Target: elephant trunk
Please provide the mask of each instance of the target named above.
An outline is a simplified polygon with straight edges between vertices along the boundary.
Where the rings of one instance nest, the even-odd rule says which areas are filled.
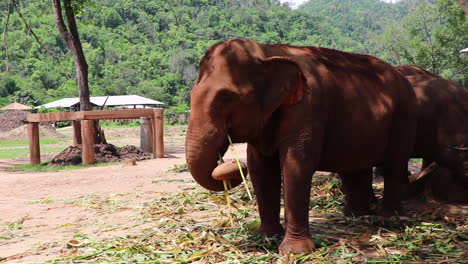
[[[223,191],[224,187],[223,182],[213,179],[211,174],[218,164],[219,157],[224,155],[228,147],[227,133],[223,130],[218,129],[214,127],[207,129],[209,125],[205,120],[199,123],[195,121],[191,120],[187,131],[185,148],[186,154],[186,158],[189,170],[195,180],[203,187],[211,191]],[[230,184],[234,186],[238,185],[241,182],[235,181]],[[199,125],[203,125],[203,129],[199,129]]]

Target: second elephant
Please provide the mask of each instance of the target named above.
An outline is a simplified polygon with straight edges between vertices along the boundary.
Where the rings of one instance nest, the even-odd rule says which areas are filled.
[[[449,174],[446,172],[443,173],[446,177],[445,181],[452,181],[447,177],[452,177],[457,186],[457,193],[462,193],[458,189],[462,188],[465,190],[464,195],[457,195],[455,201],[467,201],[468,173],[468,90],[458,85],[453,82],[442,78],[417,66],[411,65],[395,66],[399,72],[405,76],[412,86],[415,92],[417,99],[417,105],[418,121],[414,149],[412,158],[423,158],[422,170],[434,161],[438,166],[448,170]],[[449,197],[451,191],[446,190],[444,197]],[[409,192],[414,192],[415,188],[411,188]]]

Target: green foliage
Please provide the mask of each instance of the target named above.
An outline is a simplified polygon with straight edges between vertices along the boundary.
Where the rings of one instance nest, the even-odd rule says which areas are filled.
[[[180,124],[185,124],[188,122],[189,106],[186,104],[181,104],[176,106],[170,107],[171,108],[165,110],[165,117],[167,121],[168,119],[169,124],[173,125],[177,123]]]
[[[27,90],[24,90],[20,91],[16,91],[13,95],[13,101],[25,105],[29,105],[34,106],[40,104],[37,102],[39,102],[33,94]]]
[[[8,97],[0,97],[0,108],[9,104],[10,104],[10,98]]]
[[[10,76],[6,74],[0,74],[0,97],[6,97],[12,94],[18,90],[19,90],[19,87],[17,85],[15,80]]]
[[[410,14],[400,22],[391,24],[386,27],[382,35],[377,38],[377,41],[380,45],[386,57],[398,64],[413,64],[418,65],[444,77],[457,81],[463,84],[468,83],[467,64],[468,66],[468,55],[459,53],[462,48],[466,48],[468,41],[468,21],[467,17],[455,1],[449,0],[426,0],[422,1],[418,0],[408,0]]]
[[[161,0],[111,1],[72,0],[72,5],[77,15],[77,20],[84,51],[89,65],[90,92],[92,96],[134,94],[143,96],[164,102],[168,107],[188,103],[190,91],[198,70],[198,63],[208,47],[219,41],[237,37],[250,38],[263,43],[287,43],[295,45],[315,45],[368,54],[383,58],[391,62],[414,62],[431,70],[432,60],[428,60],[434,46],[437,56],[437,71],[456,78],[463,78],[456,68],[466,62],[467,57],[456,53],[468,43],[466,17],[461,10],[449,0],[426,1],[416,4],[412,1],[406,0],[396,4],[390,4],[377,0],[314,0],[295,10],[271,0],[238,0],[234,1],[206,0],[188,0],[166,1]],[[4,104],[17,91],[27,91],[36,100],[34,105],[66,97],[78,97],[73,59],[55,25],[51,4],[47,1],[27,1],[17,0],[18,5],[46,49],[55,55],[45,51],[25,29],[24,25],[16,12],[11,13],[7,40],[11,71],[11,75],[0,75],[0,104]],[[426,17],[432,19],[431,35],[435,45],[427,46],[421,36],[421,23],[415,23]],[[4,26],[6,15],[6,2],[0,4],[0,24]],[[0,68],[4,69],[5,49],[0,49]],[[382,30],[386,25],[389,29],[380,37]],[[409,12],[411,17],[405,18]]]
[[[382,1],[370,0],[314,0],[305,4],[302,9],[315,18],[314,23],[320,24],[318,35],[327,42],[318,44],[342,50],[379,56],[382,52],[374,47],[370,41],[372,36],[379,35],[387,23],[394,23],[405,17],[407,5],[405,0],[396,4],[388,4]]]
[[[99,123],[101,128],[106,129],[112,128],[139,127],[140,125],[139,121],[137,120],[100,120],[100,122]]]

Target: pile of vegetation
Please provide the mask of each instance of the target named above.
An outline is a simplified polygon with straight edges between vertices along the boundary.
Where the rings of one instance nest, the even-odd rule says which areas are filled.
[[[22,126],[26,124],[26,118],[29,113],[24,111],[9,111],[5,112],[0,112],[0,133],[10,131],[14,129]]]
[[[145,152],[139,148],[129,145],[122,147],[117,147],[112,144],[98,144],[94,145],[96,162],[102,162],[100,163],[111,162],[115,162],[124,160],[129,159],[139,160],[148,159],[152,158],[152,154]],[[75,165],[82,164],[82,145],[76,146],[70,146],[55,156],[53,158],[51,161],[46,163],[46,165],[55,166],[62,166]]]
[[[223,194],[207,192],[199,186],[178,192],[164,192],[161,198],[145,203],[139,212],[130,220],[135,222],[135,226],[151,224],[139,234],[119,236],[99,241],[90,235],[78,234],[69,242],[70,246],[62,252],[62,257],[48,261],[54,263],[69,261],[101,262],[170,263],[436,263],[461,263],[466,257],[467,225],[464,213],[459,211],[451,211],[438,204],[431,207],[405,205],[411,218],[384,218],[373,216],[354,218],[346,218],[341,213],[343,197],[338,179],[327,174],[315,174],[313,181],[313,189],[310,206],[310,215],[315,218],[310,223],[310,232],[318,249],[312,253],[293,256],[281,256],[277,254],[280,238],[266,239],[252,232],[260,225],[255,202],[249,200],[244,188],[236,188],[230,191],[230,196],[234,206],[233,216],[235,220],[234,226],[230,226],[227,206]]]
[[[287,43],[295,45],[314,45],[373,55],[394,63],[406,63],[417,64],[460,82],[467,82],[468,75],[460,70],[468,64],[468,57],[458,53],[468,42],[468,21],[461,8],[453,0],[404,0],[394,4],[376,0],[313,0],[293,10],[277,1],[265,0],[188,0],[166,1],[159,0],[143,1],[108,0],[100,1],[87,0],[78,15],[80,35],[89,67],[90,90],[92,96],[135,94],[162,101],[168,106],[188,103],[189,92],[197,72],[199,60],[209,46],[219,41],[239,37],[251,38],[262,43]],[[0,67],[9,71],[0,74],[0,107],[12,100],[29,105],[35,105],[61,98],[78,96],[74,74],[74,66],[71,54],[56,28],[50,1],[36,1],[14,0],[18,9],[12,8],[5,37],[8,49],[0,48]],[[0,6],[0,24],[5,26],[7,17],[8,1],[1,1]],[[28,23],[42,44],[37,42],[31,32],[25,28],[24,21]],[[24,20],[19,16],[18,10],[22,13]]]

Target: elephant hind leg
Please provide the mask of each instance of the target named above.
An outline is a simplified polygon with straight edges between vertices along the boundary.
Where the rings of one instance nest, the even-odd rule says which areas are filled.
[[[384,195],[383,208],[382,215],[387,216],[397,215],[401,215],[403,211],[402,209],[401,202],[402,198],[408,193],[408,184],[402,184],[402,181],[407,181],[408,176],[407,175],[408,168],[407,161],[404,162],[400,161],[394,161],[389,164],[384,165]],[[402,175],[407,179],[403,180]]]
[[[389,132],[389,139],[386,152],[385,159],[383,163],[385,172],[384,179],[383,215],[388,216],[402,214],[402,206],[401,202],[409,183],[408,174],[408,162],[413,152],[416,128],[416,110],[415,106],[410,98],[413,97],[408,94],[408,97],[400,97],[401,101],[395,109],[391,128]]]
[[[343,213],[347,216],[357,216],[368,215],[372,213],[369,206],[369,202],[375,199],[372,187],[372,169],[370,169],[358,172],[340,174],[344,188],[346,204]]]

